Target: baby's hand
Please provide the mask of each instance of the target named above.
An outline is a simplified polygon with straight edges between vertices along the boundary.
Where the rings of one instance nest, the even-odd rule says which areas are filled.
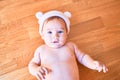
[[[38,80],[44,80],[46,75],[50,72],[49,71],[46,67],[40,67],[42,66],[38,67],[37,67],[35,71],[37,72],[35,72],[36,74],[35,75]]]
[[[105,74],[108,70],[108,69],[105,65],[100,62],[96,61],[94,61],[95,67],[96,65],[96,71],[97,69],[99,73],[100,71],[101,73],[102,69]]]

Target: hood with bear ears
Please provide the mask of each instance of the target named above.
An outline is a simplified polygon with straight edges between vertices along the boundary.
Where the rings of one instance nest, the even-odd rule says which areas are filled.
[[[60,17],[61,18],[65,21],[67,29],[67,34],[69,34],[70,30],[70,22],[69,18],[71,18],[71,13],[67,11],[63,13],[63,12],[55,10],[51,10],[53,11],[49,11],[43,14],[42,12],[37,12],[36,15],[37,20],[38,18],[39,28],[39,32],[41,36],[42,34],[43,25],[45,21],[46,20],[51,17],[56,16]]]

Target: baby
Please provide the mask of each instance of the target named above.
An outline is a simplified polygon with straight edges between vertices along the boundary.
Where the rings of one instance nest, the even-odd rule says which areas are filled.
[[[65,12],[63,13],[59,11],[49,11],[44,14],[40,12],[37,13],[36,16],[37,17],[39,21],[37,22],[40,24],[39,31],[40,34],[45,43],[36,49],[34,56],[30,62],[28,68],[29,66],[29,72],[39,80],[79,80],[79,73],[77,64],[76,60],[85,66],[91,69],[99,71],[103,71],[104,73],[108,71],[108,70],[104,64],[103,64],[98,61],[96,61],[93,59],[88,55],[80,51],[78,48],[74,43],[70,42],[67,41],[67,38],[70,31],[70,21],[69,19],[71,16],[70,12]]]

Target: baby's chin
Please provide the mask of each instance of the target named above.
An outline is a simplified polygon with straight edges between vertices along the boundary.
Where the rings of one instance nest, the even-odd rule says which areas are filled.
[[[47,45],[52,48],[57,48],[55,49],[60,48],[64,45],[64,44],[58,44],[54,45]]]
[[[50,46],[49,44],[49,47],[53,48],[57,48],[55,49],[62,47],[64,45],[58,46]]]

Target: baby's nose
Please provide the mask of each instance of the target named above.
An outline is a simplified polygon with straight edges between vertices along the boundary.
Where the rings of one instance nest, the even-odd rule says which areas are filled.
[[[58,38],[59,36],[57,32],[56,31],[53,35],[54,38]]]

